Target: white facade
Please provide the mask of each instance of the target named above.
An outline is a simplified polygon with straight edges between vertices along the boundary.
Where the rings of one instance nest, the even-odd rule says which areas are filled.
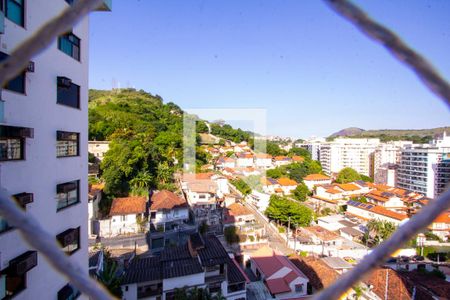
[[[88,152],[93,154],[97,159],[102,160],[103,160],[104,157],[106,153],[109,149],[109,141],[89,141],[88,144]]]
[[[137,214],[130,214],[128,215],[115,215],[109,218],[110,219],[99,220],[100,231],[99,234],[102,237],[109,237],[121,235],[126,234],[135,234],[139,232],[140,226],[137,221]]]
[[[446,186],[450,181],[450,137],[445,135],[441,138],[429,144],[417,145],[407,145],[402,151],[400,164],[397,173],[397,186],[404,189],[424,194],[430,198],[436,197],[444,191]]]
[[[391,141],[393,142],[381,143],[377,148],[374,153],[374,182],[378,184],[384,184],[392,186],[395,186],[395,168],[400,162],[402,149],[407,145],[411,145],[413,143],[409,141]]]
[[[320,161],[324,172],[329,175],[333,173],[337,173],[344,168],[349,167],[354,169],[359,173],[368,176],[373,176],[373,155],[380,143],[380,139],[369,139],[363,138],[359,139],[355,138],[336,138],[334,141],[322,144],[320,150]]]
[[[0,118],[1,126],[14,126],[34,129],[34,137],[21,137],[24,155],[18,160],[0,161],[0,185],[11,194],[32,193],[34,201],[26,205],[26,213],[35,218],[47,232],[55,237],[66,230],[79,228],[78,250],[73,252],[69,259],[78,265],[82,273],[88,274],[88,198],[88,184],[87,180],[88,168],[87,146],[88,136],[88,71],[89,21],[87,17],[73,27],[73,34],[80,38],[80,54],[79,61],[59,50],[56,38],[46,50],[31,59],[34,64],[34,72],[26,72],[24,92],[15,92],[4,88],[1,92],[3,110],[0,109]],[[18,25],[5,17],[5,33],[0,35],[1,53],[9,54],[25,40],[33,35],[48,20],[60,14],[69,5],[63,0],[37,0],[33,1],[20,1],[24,6],[24,26]],[[14,299],[56,299],[58,292],[68,283],[66,278],[57,273],[41,255],[37,253],[37,265],[25,273],[26,286]],[[0,271],[8,267],[11,260],[32,249],[19,235],[18,230],[0,231]],[[70,78],[74,84],[79,85],[79,109],[65,105],[57,104],[57,80],[59,76]],[[57,135],[57,131],[62,131],[78,133],[78,153],[70,157],[57,157]],[[57,184],[77,181],[76,190],[70,190],[72,202],[62,209],[61,200],[57,211]],[[11,280],[3,273],[0,277],[0,299],[5,291],[5,280]],[[3,131],[2,138],[12,138]],[[1,144],[2,153],[5,149],[5,144]]]

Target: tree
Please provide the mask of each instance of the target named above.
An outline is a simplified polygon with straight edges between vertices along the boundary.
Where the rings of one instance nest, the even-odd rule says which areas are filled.
[[[252,191],[251,187],[242,179],[240,177],[239,179],[231,180],[230,182],[245,196],[249,195]]]
[[[361,179],[362,180],[366,182],[374,182],[374,179],[368,176],[361,174],[360,173]]]
[[[287,152],[279,147],[279,145],[273,142],[267,141],[266,144],[266,153],[271,155],[274,156],[286,155],[287,153]]]
[[[199,133],[208,133],[209,131],[209,130],[205,122],[206,121],[197,121],[196,124],[196,132]]]
[[[129,182],[132,188],[132,194],[139,196],[146,195],[148,194],[148,190],[153,179],[152,175],[147,171],[141,171],[132,179]]]
[[[311,159],[311,153],[307,150],[303,148],[295,147],[294,147],[289,150],[288,155],[292,156],[296,155],[297,156],[301,156],[305,158],[306,159]]]
[[[347,168],[343,168],[338,174],[336,180],[337,183],[342,183],[340,184],[352,182],[359,180],[361,180],[361,177],[359,173],[353,169],[348,167]]]
[[[291,227],[295,224],[299,226],[308,226],[312,222],[313,218],[313,214],[312,210],[305,206],[299,203],[290,200],[284,197],[282,197],[275,195],[271,195],[269,205],[265,213],[270,219],[277,220],[286,225],[289,221],[289,217],[291,221]]]
[[[282,167],[278,167],[276,168],[267,170],[266,172],[266,176],[270,178],[279,178],[283,177],[287,175],[286,169]]]
[[[234,226],[229,226],[224,229],[224,235],[225,239],[229,245],[236,243],[239,243],[240,240],[237,232],[237,228]]]
[[[111,259],[110,253],[105,251],[104,254],[103,270],[100,273],[97,279],[115,296],[121,298],[122,296],[121,281],[121,277],[117,275],[119,270],[117,262]]]
[[[368,231],[363,238],[365,242],[370,243],[374,245],[378,245],[383,241],[389,238],[397,228],[397,227],[394,223],[386,221],[374,219],[371,219],[367,224]]]
[[[307,186],[302,182],[296,187],[292,194],[295,199],[302,202],[306,201],[308,196],[311,194]]]

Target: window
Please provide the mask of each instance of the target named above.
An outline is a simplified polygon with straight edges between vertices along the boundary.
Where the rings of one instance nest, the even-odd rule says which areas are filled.
[[[13,228],[8,224],[6,220],[4,220],[0,215],[0,233],[5,232],[11,229]]]
[[[24,147],[24,139],[20,138],[0,138],[0,161],[15,160],[22,160],[24,159],[24,155],[23,151]]]
[[[75,0],[64,0],[70,5],[72,5],[73,4]]]
[[[78,156],[79,154],[79,133],[70,132],[58,131],[57,132],[57,157],[61,157]]]
[[[303,284],[299,284],[295,285],[295,291],[298,292],[303,292]]]
[[[28,251],[17,257],[9,262],[9,266],[5,269],[0,271],[0,299],[9,299],[15,296],[26,288],[27,272],[34,268],[37,264],[37,251]]]
[[[80,241],[79,237],[80,233],[80,227],[76,227],[78,228],[71,228],[57,235],[57,241],[61,244],[63,251],[70,255],[77,251],[80,247]]]
[[[6,18],[7,18],[18,25],[24,27],[24,1],[26,0],[6,0],[6,7],[5,14]]]
[[[75,181],[59,184],[57,186],[57,211],[75,204],[80,202],[79,201],[79,180]]]
[[[12,196],[20,206],[24,209],[26,208],[26,204],[33,202],[33,194],[31,193],[22,193],[18,194]],[[13,227],[8,224],[6,220],[4,220],[0,215],[0,233],[5,232],[11,229],[13,229]],[[2,299],[1,296],[0,299]]]
[[[80,87],[73,83],[71,79],[64,77],[57,77],[57,103],[60,104],[69,106],[75,108],[80,108]]]
[[[59,300],[73,300],[78,298],[81,294],[79,290],[73,286],[69,284],[68,284],[58,291],[57,298]]]
[[[16,77],[12,79],[4,85],[4,89],[12,91],[23,94],[25,94],[25,84],[26,80],[25,71],[23,71]],[[0,61],[2,61],[6,59],[9,55],[5,53],[1,52],[0,53]]]
[[[59,37],[58,40],[58,49],[77,60],[80,61],[80,40],[77,36],[70,32],[66,34]]]

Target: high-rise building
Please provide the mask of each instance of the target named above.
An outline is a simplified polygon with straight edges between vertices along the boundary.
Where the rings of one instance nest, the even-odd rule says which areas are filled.
[[[396,170],[400,161],[402,148],[406,145],[413,144],[409,141],[391,141],[393,142],[380,143],[374,153],[374,182],[380,184],[385,184],[391,186],[395,186],[396,178]]]
[[[401,158],[397,176],[397,186],[408,190],[424,194],[428,197],[433,198],[438,196],[445,190],[445,186],[450,182],[450,138],[444,133],[443,137],[435,140],[428,144],[418,144],[406,145],[401,154]]]
[[[373,159],[374,153],[380,143],[380,139],[368,138],[338,138],[331,142],[322,143],[320,147],[320,161],[324,172],[328,174],[337,173],[344,168],[349,167],[355,169],[358,173],[373,177]]]
[[[87,208],[88,202],[87,180],[88,162],[87,151],[88,129],[88,69],[89,21],[87,16],[67,33],[59,37],[45,50],[31,60],[27,68],[4,86],[1,92],[0,111],[0,185],[11,194],[26,213],[38,220],[46,231],[54,236],[64,251],[88,274]],[[54,271],[43,257],[22,240],[18,232],[0,217],[0,299],[72,299],[80,293],[68,283],[67,279]],[[75,1],[63,0],[2,0],[0,17],[0,60],[5,59],[15,48],[32,35],[50,19],[57,16]],[[99,10],[110,10],[111,1],[106,1]]]
[[[311,138],[309,139],[304,141],[304,143],[297,143],[295,147],[299,147],[303,148],[307,150],[311,153],[311,159],[319,161],[320,159],[320,150],[321,144],[325,142],[325,138]]]

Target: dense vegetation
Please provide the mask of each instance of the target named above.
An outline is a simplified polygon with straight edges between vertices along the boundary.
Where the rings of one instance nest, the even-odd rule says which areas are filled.
[[[371,177],[361,174],[360,174],[355,170],[349,167],[346,167],[341,170],[338,174],[336,178],[336,182],[339,183],[346,183],[353,182],[358,180],[362,180],[368,182],[373,182],[373,180]]]
[[[251,146],[253,143],[253,138],[252,133],[243,130],[239,128],[235,129],[231,126],[227,124],[223,124],[213,123],[211,125],[210,123],[211,130],[211,134],[212,134],[221,138],[232,141],[236,143],[238,143],[242,141],[247,141]]]
[[[293,163],[288,165],[278,167],[273,169],[267,170],[266,176],[272,178],[288,177],[298,182],[303,182],[304,177],[310,174],[320,173],[322,170],[320,163],[317,161],[306,158],[304,162],[297,163]]]
[[[150,187],[173,189],[173,173],[181,166],[182,156],[182,132],[183,128],[182,117],[183,112],[178,106],[172,103],[164,104],[161,97],[152,95],[143,91],[137,91],[132,89],[109,91],[90,91],[89,106],[89,140],[110,140],[110,148],[101,164],[102,176],[106,183],[105,192],[114,195],[126,195],[131,191],[138,194]]]
[[[307,207],[297,202],[289,200],[289,199],[275,195],[271,195],[269,205],[265,212],[265,213],[270,219],[278,221],[287,226],[290,218],[291,227],[302,226],[309,226],[313,219],[313,211]]]

